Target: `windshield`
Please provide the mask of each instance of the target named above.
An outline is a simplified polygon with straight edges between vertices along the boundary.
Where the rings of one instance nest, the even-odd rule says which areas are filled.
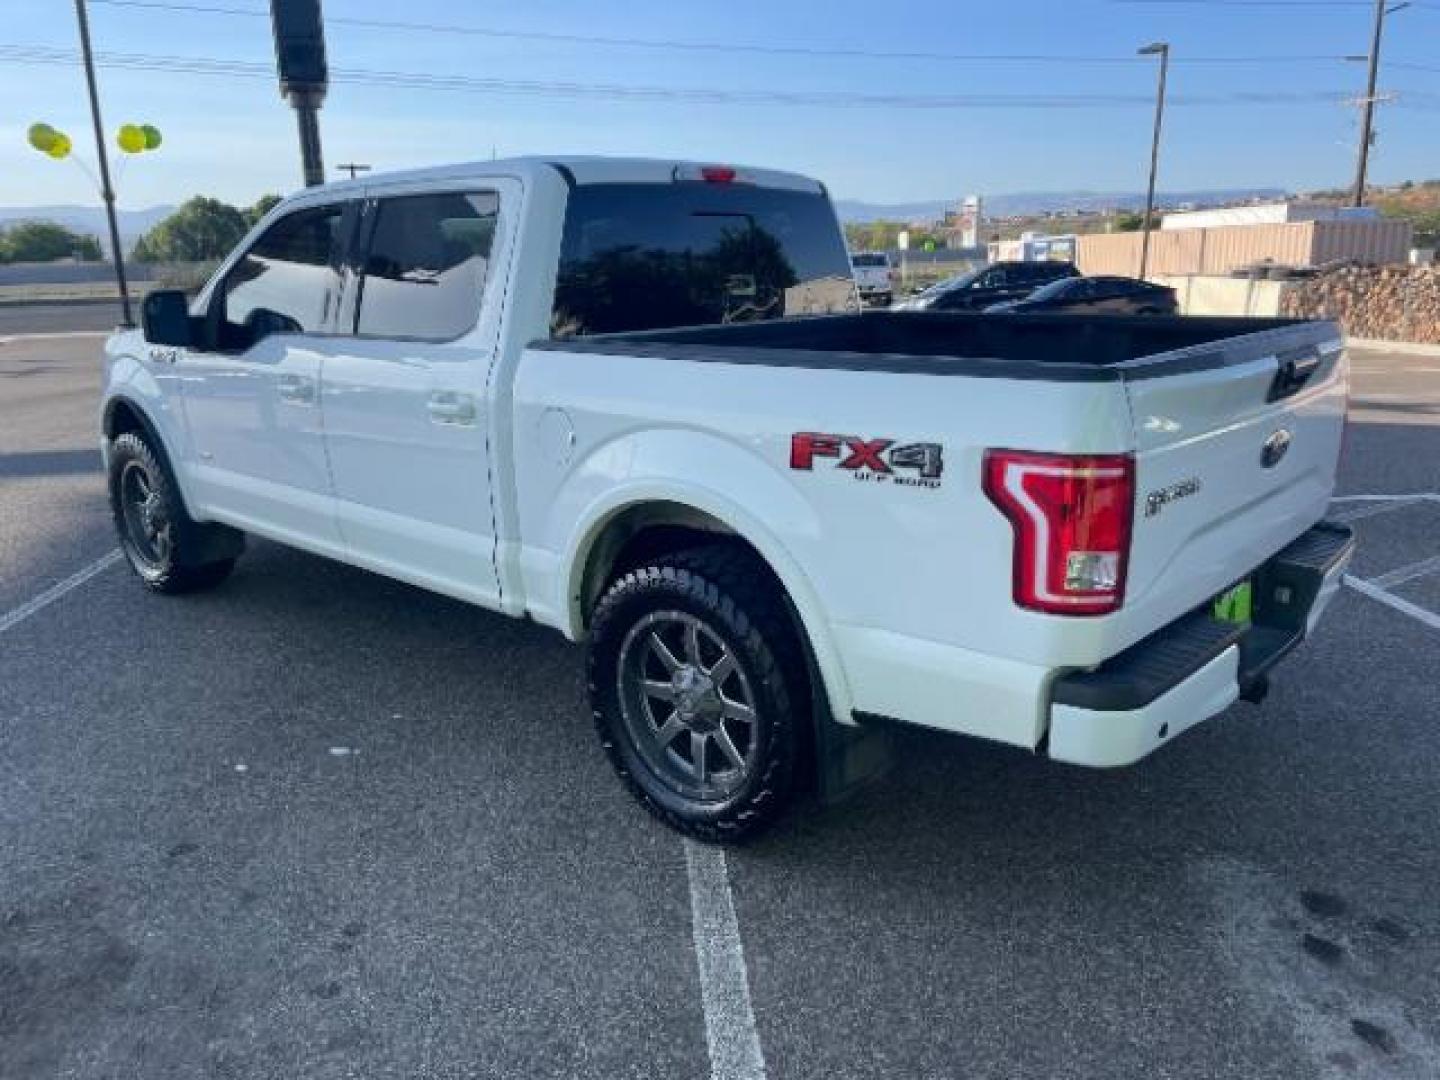
[[[973,284],[988,267],[982,266],[963,274],[940,281],[924,290],[920,295],[937,295],[957,289],[965,288]]]
[[[586,184],[573,189],[569,198],[551,326],[554,337],[772,319],[854,310],[857,304],[850,262],[831,205],[823,194],[732,184]]]
[[[1048,300],[1057,298],[1062,296],[1072,288],[1077,279],[1071,278],[1061,278],[1044,285],[1037,289],[1028,296],[1026,300]]]
[[[884,268],[888,266],[888,258],[882,254],[857,254],[852,257],[852,265],[857,268]]]

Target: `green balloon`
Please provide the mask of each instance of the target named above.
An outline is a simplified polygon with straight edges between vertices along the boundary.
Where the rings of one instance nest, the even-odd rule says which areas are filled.
[[[27,135],[29,144],[38,151],[48,153],[58,134],[54,129],[47,124],[41,123],[35,123],[29,127]]]
[[[149,124],[141,125],[141,130],[145,138],[145,150],[155,150],[162,144],[162,135],[158,128]]]

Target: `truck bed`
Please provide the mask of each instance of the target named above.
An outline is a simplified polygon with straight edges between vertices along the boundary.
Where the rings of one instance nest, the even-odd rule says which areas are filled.
[[[1295,350],[1310,350],[1339,336],[1333,323],[1277,318],[1121,316],[908,312],[877,312],[600,335],[536,342],[532,347],[567,351],[651,355],[729,363],[896,372],[900,373],[1084,381],[1116,381],[1216,368]]]

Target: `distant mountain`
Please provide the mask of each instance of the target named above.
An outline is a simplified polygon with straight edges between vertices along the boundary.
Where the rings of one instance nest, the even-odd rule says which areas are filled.
[[[25,207],[0,207],[0,225],[27,219],[38,219],[54,221],[76,232],[92,234],[100,238],[103,245],[108,249],[108,229],[103,208],[78,205],[50,205]],[[161,205],[137,210],[117,209],[117,223],[123,247],[128,250],[137,239],[176,208],[172,205]]]
[[[1134,210],[1144,208],[1145,193],[1111,193],[1087,191],[1064,191],[981,195],[985,217],[1027,216],[1052,212],[1076,210],[1096,211],[1117,209]],[[843,222],[862,222],[881,220],[917,220],[938,219],[947,211],[958,208],[959,197],[949,200],[888,204],[836,199],[836,208]],[[1238,188],[1157,192],[1157,202],[1164,207],[1190,203],[1200,207],[1240,203],[1255,199],[1283,199],[1287,193],[1282,188]]]

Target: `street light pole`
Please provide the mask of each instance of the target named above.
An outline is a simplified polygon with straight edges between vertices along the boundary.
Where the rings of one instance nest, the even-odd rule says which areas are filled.
[[[1138,50],[1138,56],[1160,55],[1159,77],[1150,160],[1149,176],[1145,209],[1142,225],[1142,242],[1139,277],[1145,279],[1148,268],[1151,226],[1154,207],[1159,151],[1162,130],[1167,81],[1170,46],[1168,42],[1155,42]]]
[[[122,312],[122,326],[129,328],[134,325],[115,208],[115,196],[110,176],[96,81],[85,0],[75,0],[83,60],[87,81],[101,180],[101,195],[105,206],[110,237],[112,258],[120,296]]]
[[[1379,67],[1379,61],[1385,17],[1411,5],[1408,0],[1387,8],[1388,0],[1376,0],[1371,49],[1368,56],[1368,70],[1367,91],[1362,103],[1362,120],[1355,181],[1352,202],[1356,208],[1364,205],[1369,156],[1373,137],[1373,119]]]

